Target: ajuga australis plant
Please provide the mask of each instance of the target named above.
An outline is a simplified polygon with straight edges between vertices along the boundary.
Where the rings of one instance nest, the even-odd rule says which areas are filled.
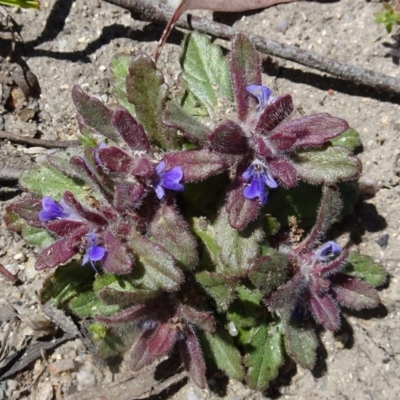
[[[199,387],[205,388],[207,366],[214,365],[234,379],[245,380],[252,389],[263,390],[275,378],[287,355],[305,368],[313,368],[318,342],[315,326],[337,331],[341,324],[341,308],[360,309],[376,307],[380,301],[375,288],[385,281],[384,268],[326,238],[329,230],[355,203],[354,181],[360,175],[361,163],[352,152],[358,143],[358,136],[343,119],[325,113],[290,119],[294,106],[290,94],[277,95],[262,84],[260,59],[249,40],[241,34],[233,38],[231,51],[227,57],[204,36],[193,32],[184,41],[180,77],[174,87],[168,89],[161,72],[146,54],[116,56],[111,65],[114,78],[114,93],[119,105],[112,109],[74,86],[72,97],[77,109],[82,147],[49,153],[46,164],[24,174],[20,182],[28,193],[8,207],[5,221],[9,229],[19,233],[30,243],[41,247],[35,269],[54,271],[44,281],[40,299],[91,321],[90,330],[100,352],[105,358],[129,347],[132,369],[137,370],[174,351],[178,351],[189,375]]]

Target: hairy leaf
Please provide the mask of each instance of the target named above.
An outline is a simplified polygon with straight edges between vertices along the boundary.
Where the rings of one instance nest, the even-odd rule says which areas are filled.
[[[73,312],[80,317],[89,317],[93,318],[96,314],[105,315],[105,316],[113,314],[120,310],[120,305],[107,305],[102,302],[96,295],[93,291],[88,291],[79,295],[71,300],[69,304],[70,307]]]
[[[173,204],[168,204],[164,201],[157,210],[149,226],[151,234],[157,243],[161,245],[175,257],[185,269],[193,269],[198,262],[198,258],[196,242],[194,238],[190,232],[186,223]]]
[[[183,71],[182,76],[187,85],[187,89],[194,94],[201,103],[207,110],[210,115],[213,115],[214,110],[217,106],[219,101],[231,100],[232,96],[228,65],[226,60],[222,55],[221,49],[217,46],[211,43],[209,38],[196,32],[188,35],[184,44],[184,48],[181,63]]]
[[[293,162],[299,177],[312,184],[331,184],[354,179],[360,174],[362,169],[360,160],[352,155],[346,148],[337,146],[330,146],[317,149],[298,151],[293,158]]]
[[[351,152],[355,152],[362,147],[362,144],[358,132],[352,128],[350,128],[338,136],[330,140],[333,145],[342,146],[348,148]]]
[[[252,329],[250,340],[248,344],[248,352],[245,358],[245,363],[248,368],[246,380],[249,387],[255,390],[265,390],[268,386],[270,381],[277,376],[280,368],[284,361],[282,346],[281,331],[275,326],[269,326],[264,323]]]
[[[364,281],[371,286],[376,287],[383,285],[387,279],[387,274],[383,266],[373,261],[370,257],[353,252],[351,252],[348,259],[348,264],[344,270],[345,273],[356,277]]]
[[[135,116],[135,108],[133,104],[128,101],[126,86],[126,78],[128,74],[132,58],[130,55],[124,54],[116,54],[112,59],[110,63],[110,68],[112,73],[113,81],[113,93],[120,105],[129,111],[131,115]]]
[[[230,70],[232,78],[232,83],[236,101],[237,113],[239,120],[243,121],[247,118],[250,108],[255,108],[256,104],[256,100],[246,91],[246,86],[251,85],[261,85],[261,70],[260,59],[251,41],[244,34],[236,34],[232,41],[232,49],[230,55]]]
[[[44,248],[50,246],[55,240],[55,238],[47,231],[46,230],[33,227],[27,227],[22,230],[22,235],[26,242],[30,244],[31,245],[37,246],[40,248]]]
[[[204,333],[200,336],[204,345],[206,354],[212,359],[218,368],[226,373],[231,379],[243,380],[244,374],[241,357],[240,353],[233,343],[233,339],[225,330],[217,329],[217,331],[213,333]]]
[[[148,56],[144,54],[139,54],[133,58],[129,69],[129,73],[126,79],[128,101],[134,104],[137,118],[147,133],[150,141],[164,149],[173,150],[176,144],[177,140],[175,131],[165,126],[162,121],[162,116],[164,104],[164,98],[167,90],[162,73],[157,69],[153,60]]]

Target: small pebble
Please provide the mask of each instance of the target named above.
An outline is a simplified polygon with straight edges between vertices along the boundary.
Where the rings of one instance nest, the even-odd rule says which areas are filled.
[[[90,387],[95,386],[96,382],[95,376],[90,372],[85,370],[82,370],[77,373],[77,380],[79,385],[86,387]]]
[[[377,193],[378,189],[378,184],[376,180],[372,178],[362,176],[359,180],[358,182],[358,186],[360,193],[361,196],[366,197],[372,197]]]
[[[26,255],[24,253],[20,252],[18,253],[13,257],[14,259],[15,260],[20,261],[22,262],[26,260]]]
[[[58,361],[54,362],[48,366],[48,371],[52,374],[57,374],[66,371],[74,369],[75,365],[73,360],[71,359],[65,359]]]
[[[389,236],[388,234],[384,234],[386,235],[382,235],[376,242],[381,248],[386,248],[388,244]]]

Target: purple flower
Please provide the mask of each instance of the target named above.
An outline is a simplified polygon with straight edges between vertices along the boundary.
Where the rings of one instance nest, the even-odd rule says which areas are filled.
[[[45,222],[57,219],[67,218],[70,214],[66,208],[61,201],[59,206],[51,197],[44,196],[42,200],[42,210],[38,213],[40,221]]]
[[[97,238],[96,233],[92,232],[90,233],[85,235],[86,241],[86,250],[84,256],[83,255],[82,265],[86,265],[89,261],[91,265],[95,272],[97,272],[97,269],[95,267],[94,262],[96,261],[100,261],[104,258],[105,254],[105,250],[103,247],[97,246]]]
[[[258,197],[260,201],[261,205],[265,205],[267,201],[267,191],[266,186],[269,188],[276,188],[278,185],[271,175],[269,171],[267,166],[259,160],[255,160],[242,175],[242,176],[248,183],[243,190],[243,194],[246,198],[251,199]]]
[[[333,241],[328,241],[318,248],[315,252],[315,259],[318,261],[327,261],[329,260],[338,254],[342,252],[342,247],[335,242]]]
[[[184,186],[179,183],[183,176],[183,172],[181,167],[177,166],[166,172],[165,171],[166,164],[165,161],[161,161],[155,168],[157,176],[156,184],[155,182],[154,187],[158,199],[162,199],[165,195],[165,188],[168,189],[180,192],[184,190]]]
[[[274,99],[273,96],[271,99],[272,90],[265,86],[255,85],[250,85],[246,87],[246,89],[250,94],[257,98],[259,104],[257,109],[260,110],[264,109],[267,105],[271,103]]]

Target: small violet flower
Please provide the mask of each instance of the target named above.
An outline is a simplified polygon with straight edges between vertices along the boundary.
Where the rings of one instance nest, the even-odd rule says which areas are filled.
[[[267,201],[267,191],[266,186],[269,188],[276,188],[278,185],[271,175],[269,171],[267,166],[259,160],[252,161],[252,163],[242,175],[242,176],[248,183],[244,189],[243,192],[244,197],[251,199],[258,197],[260,201],[261,205],[265,205]]]
[[[250,85],[246,87],[246,89],[250,94],[257,98],[259,104],[258,105],[257,109],[258,111],[263,109],[274,100],[274,97],[271,97],[272,91],[272,90],[265,86],[255,85]]]
[[[57,219],[62,219],[67,218],[70,214],[65,206],[64,208],[61,201],[59,205],[50,197],[45,196],[42,200],[42,210],[38,213],[40,221],[45,222]]]
[[[321,246],[316,250],[314,254],[317,261],[328,261],[335,256],[342,252],[342,247],[335,242],[333,241],[328,241]]]
[[[184,186],[180,182],[183,177],[183,172],[181,167],[177,166],[166,172],[165,171],[166,164],[165,161],[161,161],[155,168],[157,176],[156,183],[155,181],[154,188],[158,199],[162,199],[165,195],[165,188],[168,189],[180,192],[184,190]]]
[[[92,232],[85,235],[86,243],[86,249],[85,253],[83,257],[82,264],[83,266],[89,262],[96,273],[97,273],[97,269],[95,268],[94,261],[101,261],[104,257],[106,252],[104,248],[100,246],[97,246],[97,238],[96,233]]]

